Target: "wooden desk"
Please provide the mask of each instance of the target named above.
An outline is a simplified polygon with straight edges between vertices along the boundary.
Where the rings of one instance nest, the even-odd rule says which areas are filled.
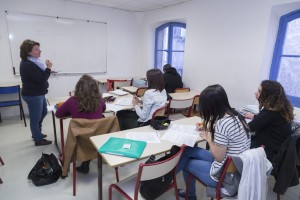
[[[116,167],[143,159],[148,157],[153,154],[158,155],[156,154],[161,154],[169,151],[173,145],[180,145],[182,144],[177,144],[169,141],[161,140],[161,143],[156,144],[154,143],[148,143],[140,158],[136,159],[119,156],[101,153],[99,153],[98,158],[98,199],[101,200],[103,199],[102,194],[103,189],[102,186],[102,163],[104,159],[108,166],[115,168]],[[124,131],[121,131],[113,133],[95,136],[91,137],[90,139],[94,146],[97,150],[111,137],[126,138],[126,132],[151,132],[155,131],[160,134],[161,138],[166,131],[167,130],[159,131],[155,130],[149,126],[144,126],[146,127],[141,127]],[[198,122],[202,120],[198,117],[187,118],[178,120],[172,122],[177,124],[192,125],[196,124]],[[199,137],[198,142],[205,141]]]
[[[200,92],[198,91],[190,91],[190,92],[174,93],[169,93],[169,94],[172,98],[177,100],[184,99],[189,99],[195,97],[196,95],[200,95]]]
[[[20,85],[21,89],[22,87],[22,83],[18,81],[16,82],[0,82],[0,87],[6,87]]]
[[[133,86],[124,86],[120,88],[123,89],[123,90],[128,92],[132,94],[135,94],[138,88]]]

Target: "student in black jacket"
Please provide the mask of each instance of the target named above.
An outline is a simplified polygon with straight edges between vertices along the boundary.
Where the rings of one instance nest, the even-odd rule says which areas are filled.
[[[174,68],[169,64],[165,64],[163,67],[164,75],[163,73],[164,79],[166,92],[168,93],[172,93],[174,92],[176,88],[182,88],[183,86],[182,78],[181,77],[178,73],[176,69]]]
[[[43,120],[47,113],[47,106],[45,96],[48,92],[48,79],[50,76],[52,65],[51,61],[47,60],[46,59],[46,63],[42,62],[39,58],[41,54],[40,45],[39,43],[31,40],[25,40],[20,47],[20,55],[21,59],[20,66],[20,72],[22,83],[22,91],[21,93],[24,100],[27,103],[30,117],[30,128],[32,133],[32,137],[35,142],[35,146],[48,145],[53,142],[45,139],[44,138],[48,136],[42,133],[42,124]]]
[[[290,103],[286,96],[283,88],[279,82],[270,80],[264,80],[259,87],[257,92],[255,94],[257,99],[259,103],[259,109],[260,111],[258,115],[254,115],[249,113],[244,113],[244,116],[249,119],[253,119],[249,124],[250,131],[255,132],[255,136],[251,139],[252,141],[251,148],[255,148],[264,145],[268,160],[272,162],[273,158],[278,152],[284,142],[291,134],[291,122],[293,119],[293,107]]]

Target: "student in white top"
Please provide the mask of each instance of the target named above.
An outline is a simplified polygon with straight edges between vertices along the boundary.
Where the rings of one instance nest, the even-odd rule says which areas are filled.
[[[218,177],[215,176],[222,166],[228,155],[237,155],[249,149],[250,147],[250,140],[249,129],[243,117],[234,109],[230,106],[227,95],[222,86],[218,85],[209,86],[201,92],[199,100],[199,111],[200,115],[203,120],[203,123],[197,124],[197,128],[201,130],[200,136],[209,143],[210,150],[206,150],[198,147],[187,147],[184,152],[177,169],[177,173],[182,170],[185,181],[187,181],[188,173],[191,173],[200,179],[209,187],[216,187],[217,185]],[[196,180],[192,179],[190,185],[189,195],[188,193],[189,200],[196,200],[195,181]],[[179,194],[181,197],[185,197],[185,190],[179,190]]]
[[[132,103],[136,111],[119,111],[117,114],[121,130],[124,130],[137,127],[149,125],[153,114],[157,109],[162,107],[166,105],[167,100],[167,96],[166,92],[164,88],[164,81],[162,72],[158,69],[151,69],[147,71],[146,75],[148,83],[148,88],[145,93],[142,100],[135,96],[133,98]]]

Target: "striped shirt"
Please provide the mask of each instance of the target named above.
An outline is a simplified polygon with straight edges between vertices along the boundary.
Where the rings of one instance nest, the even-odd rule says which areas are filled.
[[[229,115],[225,115],[224,117],[216,122],[215,126],[214,143],[218,144],[219,145],[228,147],[226,152],[225,157],[222,162],[219,162],[215,160],[212,164],[210,171],[210,177],[216,181],[218,181],[218,179],[214,176],[220,169],[229,155],[237,155],[249,149],[250,149],[250,145],[251,141],[250,137],[248,138],[246,133],[241,123],[238,118],[239,117],[230,117]]]

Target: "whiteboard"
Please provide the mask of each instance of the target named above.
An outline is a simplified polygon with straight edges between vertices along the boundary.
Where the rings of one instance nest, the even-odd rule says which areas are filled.
[[[29,39],[40,43],[41,54],[41,58],[44,62],[47,59],[51,60],[53,64],[53,69],[60,74],[77,73],[107,73],[107,24],[104,22],[99,22],[87,20],[60,18],[62,17],[45,16],[11,12],[6,12],[8,34],[10,45],[12,68],[13,66],[15,74],[19,74],[19,65],[21,60],[20,55],[20,46],[24,40]]]

